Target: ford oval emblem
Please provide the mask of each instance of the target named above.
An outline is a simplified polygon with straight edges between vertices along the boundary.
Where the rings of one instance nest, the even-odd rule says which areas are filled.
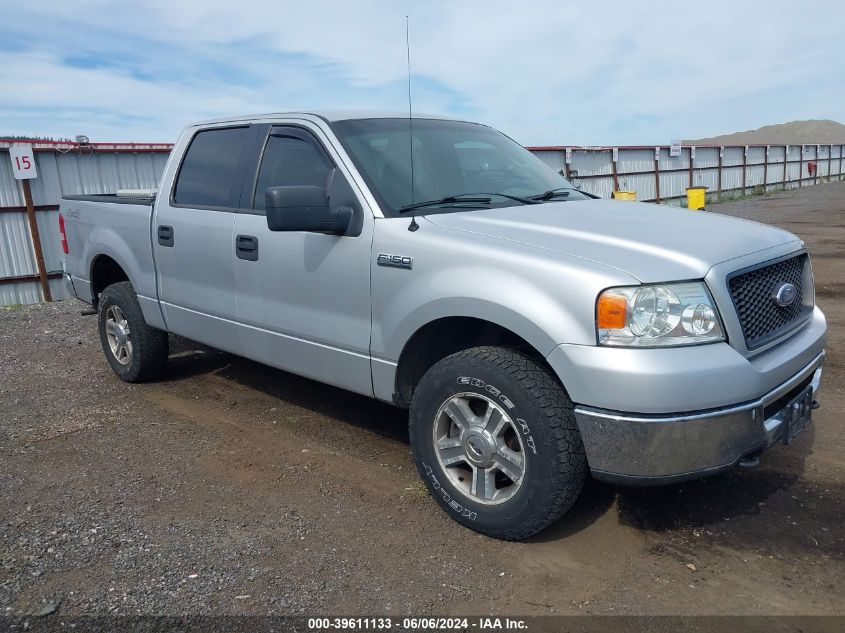
[[[782,283],[776,290],[773,297],[776,304],[781,307],[787,307],[793,304],[797,298],[798,294],[798,291],[795,285],[790,283]]]

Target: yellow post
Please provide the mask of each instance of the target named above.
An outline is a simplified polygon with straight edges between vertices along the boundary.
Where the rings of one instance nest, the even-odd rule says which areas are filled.
[[[705,210],[706,195],[707,187],[691,187],[687,189],[687,207],[692,210]]]
[[[612,198],[619,200],[630,201],[636,201],[637,197],[637,191],[613,191],[612,194]]]

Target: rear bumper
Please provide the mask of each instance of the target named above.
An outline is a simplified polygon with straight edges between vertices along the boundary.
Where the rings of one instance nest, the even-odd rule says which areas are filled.
[[[791,397],[812,385],[814,398],[820,385],[824,355],[823,350],[803,368],[787,380],[758,399],[732,406],[678,415],[666,414],[629,414],[579,405],[575,411],[591,470],[596,478],[619,483],[642,485],[663,484],[706,476],[730,468],[747,455],[762,451],[781,439],[788,411],[786,404]]]
[[[72,276],[65,272],[63,275],[63,281],[68,295],[74,298],[78,298],[73,282]]]
[[[91,287],[90,282],[79,277],[75,277],[68,273],[64,273],[63,278],[66,289],[70,296],[90,305],[92,304]]]

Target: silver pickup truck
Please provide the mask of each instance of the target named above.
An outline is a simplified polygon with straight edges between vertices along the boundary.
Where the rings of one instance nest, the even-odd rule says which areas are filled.
[[[583,193],[511,139],[485,125],[433,117],[366,114],[290,113],[216,120],[188,126],[174,148],[157,194],[69,196],[61,201],[62,236],[69,293],[97,309],[101,342],[108,362],[121,379],[132,382],[156,377],[168,357],[169,332],[257,361],[410,409],[410,442],[421,477],[444,510],[462,524],[497,538],[520,539],[535,534],[563,515],[578,497],[587,474],[616,483],[657,484],[714,474],[739,464],[752,466],[766,447],[792,442],[809,423],[822,372],[827,322],[815,303],[810,259],[802,241],[793,234],[757,223],[658,205],[601,200]]]

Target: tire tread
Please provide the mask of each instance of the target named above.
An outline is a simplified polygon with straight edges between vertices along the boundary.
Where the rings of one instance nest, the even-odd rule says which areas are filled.
[[[544,424],[555,446],[554,465],[544,482],[546,490],[554,491],[550,498],[546,498],[541,509],[530,520],[512,528],[501,530],[483,530],[490,536],[505,540],[523,540],[543,530],[561,517],[572,505],[580,493],[586,477],[587,465],[586,455],[574,415],[574,407],[566,391],[550,371],[531,356],[516,349],[492,346],[481,346],[463,350],[445,358],[428,371],[436,371],[447,364],[457,364],[464,365],[468,362],[480,362],[493,365],[506,374],[532,399],[536,402],[544,417],[540,422]],[[411,425],[415,417],[413,411],[415,404],[412,400]]]
[[[98,325],[101,331],[101,339],[108,362],[122,380],[133,383],[147,381],[158,376],[166,363],[169,352],[169,341],[167,332],[149,326],[145,320],[135,292],[130,282],[124,281],[109,285],[99,296]],[[131,363],[127,372],[119,372],[112,361],[111,353],[103,339],[104,306],[107,300],[119,306],[131,323],[131,334],[133,346],[133,353],[138,355],[137,363]]]

